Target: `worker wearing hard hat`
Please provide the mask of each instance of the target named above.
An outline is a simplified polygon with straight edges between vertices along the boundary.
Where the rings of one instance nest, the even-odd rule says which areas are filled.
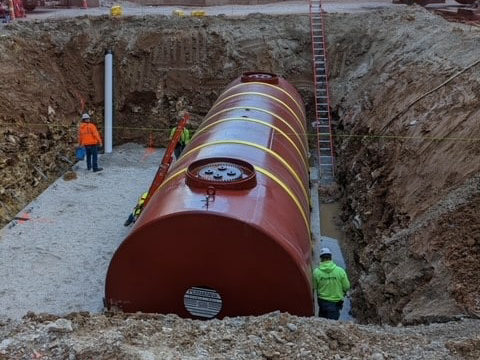
[[[135,222],[141,213],[143,209],[144,203],[146,199],[148,196],[148,192],[144,192],[137,202],[137,204],[130,215],[129,216],[127,220],[125,221],[124,226],[129,226],[130,224]]]
[[[78,134],[78,138],[79,146],[84,146],[86,151],[87,170],[93,169],[93,172],[103,171],[103,168],[98,167],[97,156],[98,158],[98,146],[102,144],[102,140],[95,124],[91,123],[89,114],[85,113],[82,116],[82,122],[80,126]]]
[[[350,283],[344,269],[336,265],[332,260],[332,254],[329,248],[322,248],[320,251],[320,265],[313,271],[314,289],[316,290],[319,309],[318,316],[330,319],[339,320],[340,312],[343,306],[343,300],[347,292],[350,288]]]

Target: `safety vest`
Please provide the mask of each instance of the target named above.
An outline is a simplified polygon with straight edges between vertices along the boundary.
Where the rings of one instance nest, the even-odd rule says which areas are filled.
[[[140,214],[143,208],[143,205],[148,195],[148,192],[144,192],[146,193],[143,193],[134,209],[133,214],[137,218]]]
[[[182,132],[179,140],[179,144],[182,145],[186,145],[189,143],[191,136],[190,138],[190,133],[188,129],[186,128],[184,128]],[[175,127],[171,130],[170,134],[169,139],[172,139],[177,127]]]

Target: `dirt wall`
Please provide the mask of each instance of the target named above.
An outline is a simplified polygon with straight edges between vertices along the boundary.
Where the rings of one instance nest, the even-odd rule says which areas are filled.
[[[478,160],[480,136],[478,95],[480,88],[479,66],[480,41],[478,28],[449,23],[419,8],[381,12],[367,16],[331,16],[329,24],[333,105],[338,116],[336,127],[336,141],[338,157],[338,176],[343,192],[343,214],[348,236],[350,264],[354,270],[354,299],[356,316],[363,321],[412,323],[447,320],[463,314],[478,316],[480,287],[478,279],[480,254],[480,239],[478,226],[479,202],[478,187],[480,164]],[[447,82],[452,77],[472,64],[476,65]]]
[[[115,59],[115,100],[114,143],[135,142],[151,146],[166,145],[167,135],[179,112],[186,110],[193,114],[189,126],[194,129],[204,116],[225,86],[244,71],[259,70],[274,72],[284,77],[297,86],[307,103],[312,101],[309,25],[307,16],[277,16],[251,15],[246,18],[233,19],[222,16],[201,18],[147,17],[113,19],[105,16],[38,22],[24,22],[7,25],[5,34],[0,38],[0,72],[3,81],[0,85],[0,170],[0,225],[4,224],[69,166],[68,159],[72,159],[76,140],[76,130],[82,112],[89,111],[102,129],[104,80],[104,55],[106,50],[113,50]]]

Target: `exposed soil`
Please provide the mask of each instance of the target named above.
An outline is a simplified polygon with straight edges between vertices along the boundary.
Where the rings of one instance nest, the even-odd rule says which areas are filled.
[[[258,69],[275,72],[285,77],[299,88],[307,104],[312,101],[311,82],[310,42],[308,32],[308,16],[279,16],[251,15],[244,19],[233,19],[222,16],[199,19],[160,16],[156,17],[114,19],[107,17],[90,17],[43,22],[24,22],[7,25],[5,34],[0,37],[1,76],[0,109],[1,138],[0,165],[2,171],[0,179],[0,226],[10,219],[67,167],[64,156],[72,158],[79,118],[82,111],[92,112],[94,121],[103,117],[103,66],[105,50],[111,49],[115,53],[116,112],[114,139],[115,144],[134,141],[151,146],[165,145],[168,133],[179,112],[187,109],[192,115],[190,126],[195,128],[225,86],[242,72]]]
[[[330,31],[334,103],[339,119],[337,126],[338,174],[343,191],[343,218],[347,229],[351,264],[355,269],[354,307],[358,318],[369,321],[413,323],[423,321],[441,321],[463,314],[478,316],[480,309],[480,272],[479,193],[479,163],[480,107],[477,100],[480,89],[479,63],[480,41],[478,28],[449,23],[424,11],[408,10],[404,12],[386,12],[368,16],[333,16],[331,20],[335,31]],[[471,64],[475,65],[427,96],[422,97]]]
[[[480,309],[479,145],[479,64],[413,104],[413,102],[480,58],[480,40],[478,28],[451,24],[416,7],[408,9],[353,15],[333,15],[328,17],[330,63],[337,150],[337,172],[343,206],[342,219],[347,233],[346,250],[353,287],[353,312],[359,321],[392,324],[413,324],[465,319],[445,324],[397,328],[335,323],[313,318],[298,318],[283,314],[205,322],[181,320],[173,316],[103,316],[71,315],[66,321],[51,317],[30,317],[20,322],[6,321],[0,324],[0,358],[99,359],[199,359],[203,358],[234,359],[348,358],[353,359],[478,359],[480,343],[479,321],[464,317],[479,317]],[[164,145],[169,128],[180,111],[187,110],[193,115],[192,128],[197,125],[225,85],[245,70],[274,71],[298,87],[308,109],[312,103],[311,49],[308,16],[274,16],[256,15],[237,20],[221,16],[193,19],[158,17],[110,19],[106,17],[9,24],[0,36],[1,77],[0,94],[0,220],[3,225],[69,167],[75,144],[79,114],[88,109],[98,121],[103,113],[103,54],[109,48],[116,56],[116,143],[135,141],[150,145]]]

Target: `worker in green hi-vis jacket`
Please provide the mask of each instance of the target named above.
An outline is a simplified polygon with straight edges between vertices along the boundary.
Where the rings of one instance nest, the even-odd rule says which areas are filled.
[[[178,141],[174,150],[175,159],[179,158],[183,150],[190,140],[191,139],[189,130],[185,127],[180,137],[179,141]],[[171,130],[170,134],[169,139],[172,139],[177,127],[175,127]]]
[[[320,265],[315,269],[313,273],[314,289],[316,290],[319,309],[319,317],[330,319],[339,320],[340,312],[343,306],[343,301],[347,291],[350,289],[350,283],[344,269],[336,265],[332,260],[332,254],[329,248],[322,248],[320,251]]]

